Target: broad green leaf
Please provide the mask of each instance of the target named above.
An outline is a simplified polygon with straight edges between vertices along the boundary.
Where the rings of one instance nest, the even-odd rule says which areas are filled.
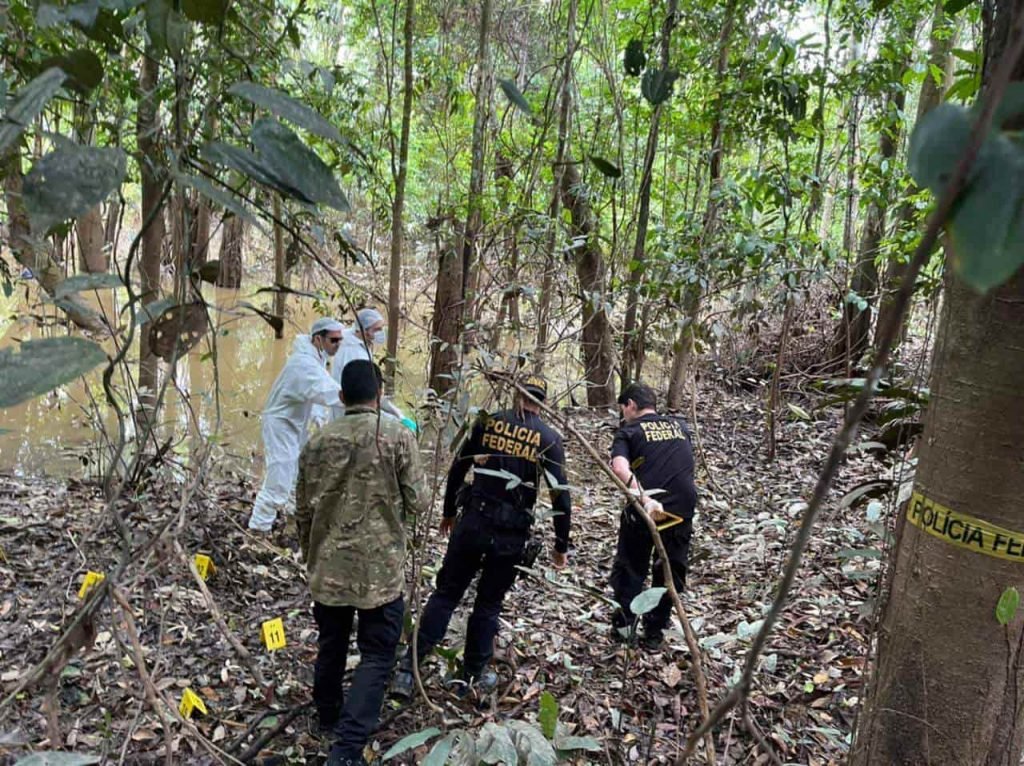
[[[40,74],[20,90],[15,101],[5,113],[0,124],[0,155],[6,154],[27,125],[31,124],[64,83],[66,75],[60,68],[53,67]]]
[[[341,144],[346,143],[339,130],[331,123],[316,111],[281,91],[248,81],[242,81],[231,86],[228,91],[231,94],[247,100],[256,105],[267,109],[277,116],[326,139]]]
[[[216,186],[205,177],[185,174],[175,174],[175,181],[194,189],[211,201],[246,221],[261,231],[267,233],[266,229],[260,220],[253,215],[246,206],[241,198]]]
[[[62,7],[56,4],[44,3],[39,6],[36,13],[36,23],[39,28],[44,29],[66,23],[72,23],[85,30],[92,28],[95,23],[100,9],[98,0],[86,0],[86,1]]]
[[[30,218],[33,233],[41,237],[53,226],[65,220],[78,217],[106,199],[123,181],[126,171],[126,154],[119,148],[105,148],[68,144],[42,157],[35,163],[24,182],[23,199]]]
[[[104,71],[102,63],[97,55],[91,51],[83,48],[72,51],[62,56],[50,58],[44,62],[45,67],[55,66],[63,70],[68,77],[66,84],[81,94],[87,94],[102,82]]]
[[[872,11],[875,13],[879,13],[891,6],[894,0],[872,0]]]
[[[590,752],[601,752],[603,749],[600,743],[596,738],[589,736],[567,736],[556,739],[555,746],[558,750],[563,751],[584,750]]]
[[[945,103],[934,108],[918,121],[911,136],[908,154],[908,170],[918,184],[929,189],[937,196],[942,194],[969,140],[971,129],[970,113],[961,106]]]
[[[95,273],[75,275],[64,280],[57,285],[54,294],[54,299],[61,299],[78,292],[86,290],[94,290],[125,287],[119,274],[107,273]]]
[[[512,80],[504,79],[498,79],[499,84],[506,96],[518,109],[528,116],[533,117],[533,110],[529,103]]]
[[[0,349],[0,408],[6,408],[47,392],[88,372],[108,358],[99,344],[74,336],[25,341],[17,348]]]
[[[604,176],[612,178],[617,178],[621,177],[622,173],[621,169],[609,161],[595,155],[589,155],[589,158],[592,163]]]
[[[992,127],[996,130],[1012,119],[1024,113],[1024,82],[1009,82],[1002,97],[997,106],[993,116]],[[980,110],[980,104],[975,104],[975,111]]]
[[[516,749],[508,732],[505,728],[492,722],[487,722],[482,729],[477,741],[476,746],[478,757],[484,764],[518,764],[518,755]]]
[[[228,4],[227,0],[182,0],[181,9],[186,18],[194,22],[213,25],[219,25],[223,23],[226,15]]]
[[[68,752],[58,751],[39,751],[16,761],[15,766],[87,766],[101,762],[99,757]]]
[[[997,621],[1002,625],[1007,625],[1014,619],[1020,603],[1020,595],[1015,587],[1008,587],[1001,595],[997,604],[995,614]]]
[[[325,204],[343,212],[349,210],[349,204],[342,193],[330,168],[289,129],[275,119],[261,118],[255,124],[252,133],[252,141],[257,150],[261,166],[272,176],[278,179],[282,187],[291,190],[291,195],[303,201]]]
[[[953,15],[970,6],[973,0],[947,0],[943,7],[946,14]]]
[[[180,60],[186,44],[188,32],[188,21],[176,10],[171,0],[145,0],[146,29],[150,39],[157,51],[162,52],[166,51],[174,60]]]
[[[631,612],[635,615],[643,615],[652,610],[656,607],[667,590],[665,587],[652,587],[637,595],[632,601],[630,605]]]
[[[177,304],[176,300],[172,298],[162,298],[147,304],[139,309],[137,315],[137,322],[140,328],[150,322],[157,319]]]
[[[455,733],[450,733],[436,743],[423,761],[421,766],[442,766],[446,763],[455,741]]]
[[[674,82],[680,74],[676,71],[669,69],[649,69],[644,72],[641,82],[641,93],[646,100],[653,105],[657,105],[667,100],[671,95]]]
[[[429,728],[407,735],[393,745],[383,756],[382,760],[386,761],[405,752],[416,748],[442,732],[436,727],[429,727]]]
[[[557,755],[553,747],[540,730],[533,726],[522,721],[510,720],[506,724],[520,759],[519,763],[524,763],[528,766],[554,766],[557,762]]]
[[[221,142],[211,142],[203,146],[201,153],[202,157],[213,164],[218,164],[241,173],[264,185],[277,188],[284,193],[293,196],[292,189],[281,188],[280,181],[261,164],[259,157],[249,150]]]
[[[551,741],[554,737],[556,732],[559,709],[559,703],[549,691],[543,691],[540,697],[539,721],[541,725],[541,729],[545,737]]]

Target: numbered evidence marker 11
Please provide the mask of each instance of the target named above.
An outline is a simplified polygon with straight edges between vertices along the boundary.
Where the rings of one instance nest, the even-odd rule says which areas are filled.
[[[205,716],[208,712],[204,702],[196,693],[187,687],[183,692],[179,706],[179,711],[183,718],[190,719],[196,710]]]
[[[85,575],[77,595],[80,599],[84,599],[93,587],[105,579],[105,575],[104,574],[92,571],[88,571]]]
[[[264,622],[261,627],[261,639],[269,652],[286,647],[286,641],[283,623],[280,617]]]
[[[194,561],[197,571],[204,581],[208,579],[209,575],[216,572],[216,567],[208,555],[196,553],[194,559]]]

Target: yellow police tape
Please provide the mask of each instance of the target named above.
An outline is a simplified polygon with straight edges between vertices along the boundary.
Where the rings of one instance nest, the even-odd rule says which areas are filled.
[[[925,532],[951,545],[989,556],[1024,563],[1024,533],[1012,531],[943,506],[915,491],[908,506],[907,517],[908,521]]]

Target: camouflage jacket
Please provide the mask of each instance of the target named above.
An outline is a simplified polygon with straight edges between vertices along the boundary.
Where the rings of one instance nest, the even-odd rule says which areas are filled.
[[[311,594],[316,601],[328,605],[372,609],[398,598],[404,588],[404,564],[406,553],[405,517],[423,511],[428,500],[417,444],[412,433],[396,419],[378,416],[377,410],[366,406],[349,407],[344,417],[330,423],[307,443],[300,457],[296,497],[297,505],[296,518],[300,545],[306,563]]]

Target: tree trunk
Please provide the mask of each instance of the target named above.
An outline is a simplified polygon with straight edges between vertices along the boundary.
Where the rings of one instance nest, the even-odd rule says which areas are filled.
[[[879,632],[877,666],[859,725],[851,762],[854,766],[895,763],[956,764],[960,766],[1017,766],[1024,748],[1024,622],[1017,614],[1005,626],[997,622],[994,609],[1006,587],[1020,584],[1024,520],[1020,499],[1024,494],[1024,444],[1020,437],[1020,413],[1024,412],[1024,346],[1024,270],[1019,270],[1009,283],[980,296],[950,274],[937,337],[930,402],[920,447],[914,497],[898,521],[891,582]],[[1020,3],[995,2],[985,20],[986,84],[1024,8]],[[1013,533],[982,536],[961,522],[965,515],[1009,530]],[[952,524],[947,514],[928,505],[934,502],[960,515]],[[1009,560],[992,556],[992,552],[1009,554]]]
[[[104,246],[105,236],[101,205],[96,205],[77,220],[75,226],[79,259],[79,270],[86,273],[99,273],[106,272],[109,268],[109,261]]]
[[[654,161],[657,148],[661,115],[668,102],[666,100],[656,105],[651,116],[638,194],[638,209],[635,238],[632,259],[629,266],[629,284],[623,338],[623,354],[621,370],[623,386],[639,374],[639,365],[643,340],[637,326],[637,312],[640,286],[643,279],[646,256],[646,241],[650,210],[650,200]],[[669,69],[671,35],[676,22],[677,0],[668,0],[661,32],[660,66],[663,71]]]
[[[588,406],[595,408],[613,407],[616,399],[614,375],[615,365],[615,351],[610,319],[607,312],[607,294],[604,258],[600,249],[598,223],[590,205],[589,199],[581,189],[581,181],[575,164],[567,161],[562,176],[562,201],[571,216],[572,238],[582,240],[582,245],[573,250],[582,305],[581,351],[584,363]]]
[[[473,316],[478,277],[477,253],[482,225],[483,188],[484,184],[485,134],[490,115],[492,87],[490,67],[490,32],[492,0],[480,0],[480,21],[476,64],[477,74],[471,156],[471,168],[467,204],[467,215],[462,244],[462,281],[463,319],[468,322]]]
[[[388,328],[386,369],[389,390],[394,391],[397,368],[400,310],[400,296],[404,239],[404,214],[413,92],[413,56],[414,0],[406,0],[403,36],[403,93],[402,116],[397,168],[393,164],[392,170],[395,181],[395,191],[392,210],[391,254],[388,311]]]
[[[699,246],[702,251],[713,241],[717,226],[717,207],[716,192],[721,184],[724,147],[725,84],[728,73],[731,38],[735,20],[737,0],[729,0],[724,12],[724,16],[719,42],[716,70],[715,104],[713,110],[710,138],[710,153],[708,165],[708,196]],[[673,358],[666,404],[669,409],[678,409],[682,407],[686,384],[694,349],[702,297],[699,286],[692,286],[684,291],[683,308],[684,319],[673,347]]]
[[[576,40],[576,26],[577,0],[568,0],[568,9],[566,29],[566,47],[563,70],[559,90],[559,109],[556,151],[553,167],[553,184],[549,209],[548,223],[549,229],[546,245],[545,261],[538,315],[537,338],[534,363],[535,371],[539,374],[543,373],[546,359],[553,288],[553,279],[557,261],[558,236],[561,225],[561,209],[562,181],[569,134],[569,118],[571,107],[571,86]]]
[[[287,252],[284,243],[284,228],[281,222],[283,214],[280,193],[273,192],[273,214],[275,219],[273,231],[275,276],[275,287],[283,288],[288,286]],[[285,315],[287,294],[282,290],[278,290],[274,295],[273,314],[284,320]],[[284,336],[284,321],[275,328],[275,338],[281,340]]]
[[[242,280],[243,252],[245,228],[245,221],[238,216],[233,215],[224,222],[219,260],[220,266],[217,281],[217,287],[236,289],[241,287]]]
[[[145,305],[159,299],[162,249],[165,232],[165,220],[161,210],[163,203],[163,184],[159,171],[161,164],[160,153],[157,91],[159,64],[154,51],[148,47],[143,56],[139,80],[139,97],[137,111],[136,139],[140,157],[141,197],[141,218],[144,229],[141,242],[140,277],[141,304]],[[151,351],[148,332],[150,325],[144,325],[140,331],[139,384],[140,398],[140,421],[144,428],[148,427],[155,415],[156,394],[159,370],[158,359]]]
[[[921,87],[916,116],[917,121],[941,102],[942,94],[951,85],[954,72],[952,50],[956,46],[957,30],[949,30],[949,21],[944,10],[945,0],[937,0],[934,10],[930,35],[928,70]],[[888,262],[879,300],[875,339],[876,344],[884,327],[895,320],[894,299],[906,269],[906,263],[903,257],[891,257]],[[906,233],[918,225],[918,211],[911,202],[904,202],[897,215],[896,231]],[[905,193],[908,198],[917,193],[918,189],[911,179]],[[905,335],[906,316],[903,317],[903,325],[897,333],[897,343],[901,343]],[[932,74],[933,68],[943,72],[943,83],[937,83]]]
[[[432,323],[430,378],[429,386],[440,396],[455,386],[454,376],[458,365],[458,343],[462,312],[462,259],[455,248],[443,247],[438,242],[438,274]]]

